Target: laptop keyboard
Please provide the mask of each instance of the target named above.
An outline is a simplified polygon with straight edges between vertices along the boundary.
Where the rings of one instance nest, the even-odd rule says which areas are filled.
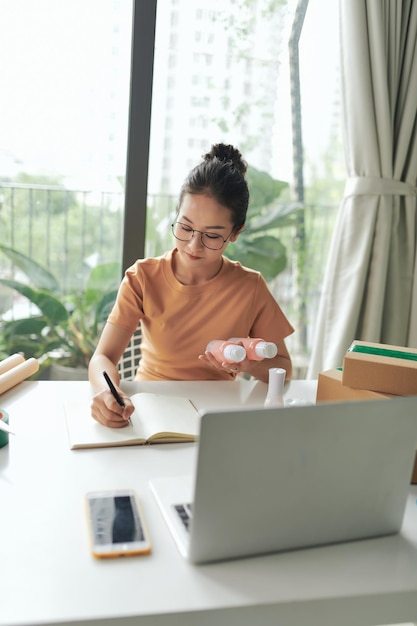
[[[174,505],[174,507],[180,518],[186,530],[189,531],[189,527],[192,517],[192,505],[191,503],[189,504],[182,504]]]

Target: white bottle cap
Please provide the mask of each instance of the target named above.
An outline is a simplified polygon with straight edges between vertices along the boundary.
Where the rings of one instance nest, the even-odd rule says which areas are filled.
[[[243,346],[237,345],[228,345],[224,348],[223,352],[225,360],[233,362],[239,362],[243,361],[246,357],[246,351]]]
[[[278,352],[278,348],[274,343],[270,342],[262,341],[263,342],[258,342],[255,348],[255,353],[256,351],[257,356],[264,358],[274,358]]]

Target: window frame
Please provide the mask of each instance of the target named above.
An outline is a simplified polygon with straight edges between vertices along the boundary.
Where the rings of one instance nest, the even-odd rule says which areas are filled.
[[[152,95],[157,0],[133,0],[131,70],[128,124],[128,131],[126,169],[124,220],[122,263],[122,273],[139,258],[144,257],[145,249],[148,177],[149,161],[150,133]]]

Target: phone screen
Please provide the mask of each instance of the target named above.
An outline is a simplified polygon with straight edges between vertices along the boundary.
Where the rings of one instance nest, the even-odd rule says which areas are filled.
[[[88,513],[93,554],[99,557],[129,555],[149,553],[151,547],[143,520],[143,515],[140,509],[138,500],[133,492],[127,491],[118,491],[116,492],[95,492],[87,494]]]

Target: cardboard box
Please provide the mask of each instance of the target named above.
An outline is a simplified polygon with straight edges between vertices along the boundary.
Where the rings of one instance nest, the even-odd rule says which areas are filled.
[[[316,403],[325,402],[331,402],[355,400],[367,400],[389,398],[396,397],[392,394],[386,394],[363,389],[355,389],[342,384],[342,371],[337,369],[325,371],[320,373],[318,377],[318,383],[316,399]],[[411,484],[417,484],[417,452],[411,479]]]
[[[366,389],[377,392],[398,395],[417,395],[417,349],[400,347],[391,345],[358,341],[354,341],[345,355],[343,363],[343,372],[342,379],[343,385],[357,389]]]
[[[318,382],[316,400],[317,403],[324,402],[331,402],[355,400],[367,400],[389,398],[396,397],[391,394],[386,394],[372,391],[365,389],[356,389],[342,384],[342,371],[337,369],[333,369],[327,371],[321,372],[318,377]]]

